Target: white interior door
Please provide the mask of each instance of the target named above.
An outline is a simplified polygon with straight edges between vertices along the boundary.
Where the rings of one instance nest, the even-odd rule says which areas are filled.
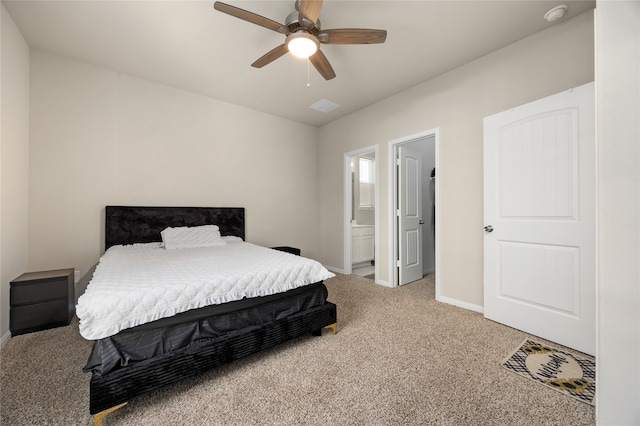
[[[596,210],[596,164],[594,84],[589,84],[484,118],[484,209],[485,229],[484,252],[484,315],[488,318],[589,354],[595,354]]]
[[[403,285],[422,278],[423,267],[422,252],[422,206],[422,192],[421,188],[422,168],[422,160],[420,152],[401,145],[398,150],[399,155],[398,168],[398,197],[399,245],[398,249],[399,285]]]

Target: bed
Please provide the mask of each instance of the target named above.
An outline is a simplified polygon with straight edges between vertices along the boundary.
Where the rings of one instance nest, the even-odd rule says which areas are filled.
[[[172,252],[213,256],[223,264],[239,262],[246,256],[260,255],[252,264],[287,265],[317,269],[317,262],[294,255],[297,251],[287,247],[265,248],[245,243],[244,208],[162,207],[107,206],[105,210],[105,250],[86,292],[79,299],[77,308],[81,334],[95,343],[84,370],[91,373],[89,410],[96,425],[101,425],[104,417],[136,397],[309,333],[320,336],[325,327],[336,333],[336,306],[327,300],[328,294],[322,280],[314,280],[317,275],[309,273],[304,280],[289,278],[292,282],[279,278],[280,290],[264,290],[261,282],[233,296],[212,296],[197,302],[189,301],[191,309],[170,307],[176,297],[162,304],[167,312],[159,314],[141,308],[141,317],[113,326],[105,316],[99,318],[100,308],[110,314],[111,293],[107,298],[95,291],[101,290],[107,266],[117,260],[139,262],[137,256],[145,256],[168,264],[160,257]],[[169,250],[168,241],[163,239],[165,229],[174,230],[209,229],[214,224],[224,242],[222,246],[191,250]],[[145,305],[146,301],[135,302],[136,293],[147,298],[148,289],[134,287],[126,298],[113,303],[127,312],[134,311],[125,303],[133,303],[134,307]],[[289,271],[252,275],[265,282],[276,276],[293,276]],[[178,293],[207,293],[191,283]],[[129,291],[128,285],[121,285],[116,273],[113,279],[118,291]],[[190,256],[188,269],[201,270]],[[98,295],[104,306],[92,308]],[[209,264],[208,256],[197,261]],[[160,283],[162,278],[153,277]]]

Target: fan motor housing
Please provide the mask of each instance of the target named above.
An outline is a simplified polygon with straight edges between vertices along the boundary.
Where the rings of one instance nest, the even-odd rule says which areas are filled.
[[[321,24],[319,18],[315,24],[305,18],[303,20],[304,25],[299,22],[299,12],[293,12],[288,15],[285,21],[285,25],[289,30],[290,32],[294,33],[299,30],[305,30],[312,34],[316,36],[320,33],[321,28]]]

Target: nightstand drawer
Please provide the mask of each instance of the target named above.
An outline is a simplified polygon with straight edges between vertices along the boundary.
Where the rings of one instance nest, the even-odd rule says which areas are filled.
[[[35,303],[50,301],[58,299],[66,299],[68,296],[68,279],[61,277],[44,282],[36,283],[31,283],[28,285],[14,285],[10,290],[10,298],[12,307]]]
[[[26,332],[44,329],[59,325],[68,325],[70,319],[68,313],[66,300],[58,300],[49,302],[41,303],[18,307],[12,307],[10,311],[10,319],[12,330],[12,334],[23,334],[20,332]]]

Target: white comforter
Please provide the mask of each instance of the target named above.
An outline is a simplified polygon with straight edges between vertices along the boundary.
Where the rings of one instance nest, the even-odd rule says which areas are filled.
[[[158,243],[128,245],[111,247],[103,254],[85,293],[79,298],[76,310],[80,323],[80,333],[85,339],[94,340],[114,335],[121,330],[196,308],[247,298],[274,294],[330,278],[335,276],[316,261],[237,240],[229,240],[227,245],[219,247],[166,250]]]

